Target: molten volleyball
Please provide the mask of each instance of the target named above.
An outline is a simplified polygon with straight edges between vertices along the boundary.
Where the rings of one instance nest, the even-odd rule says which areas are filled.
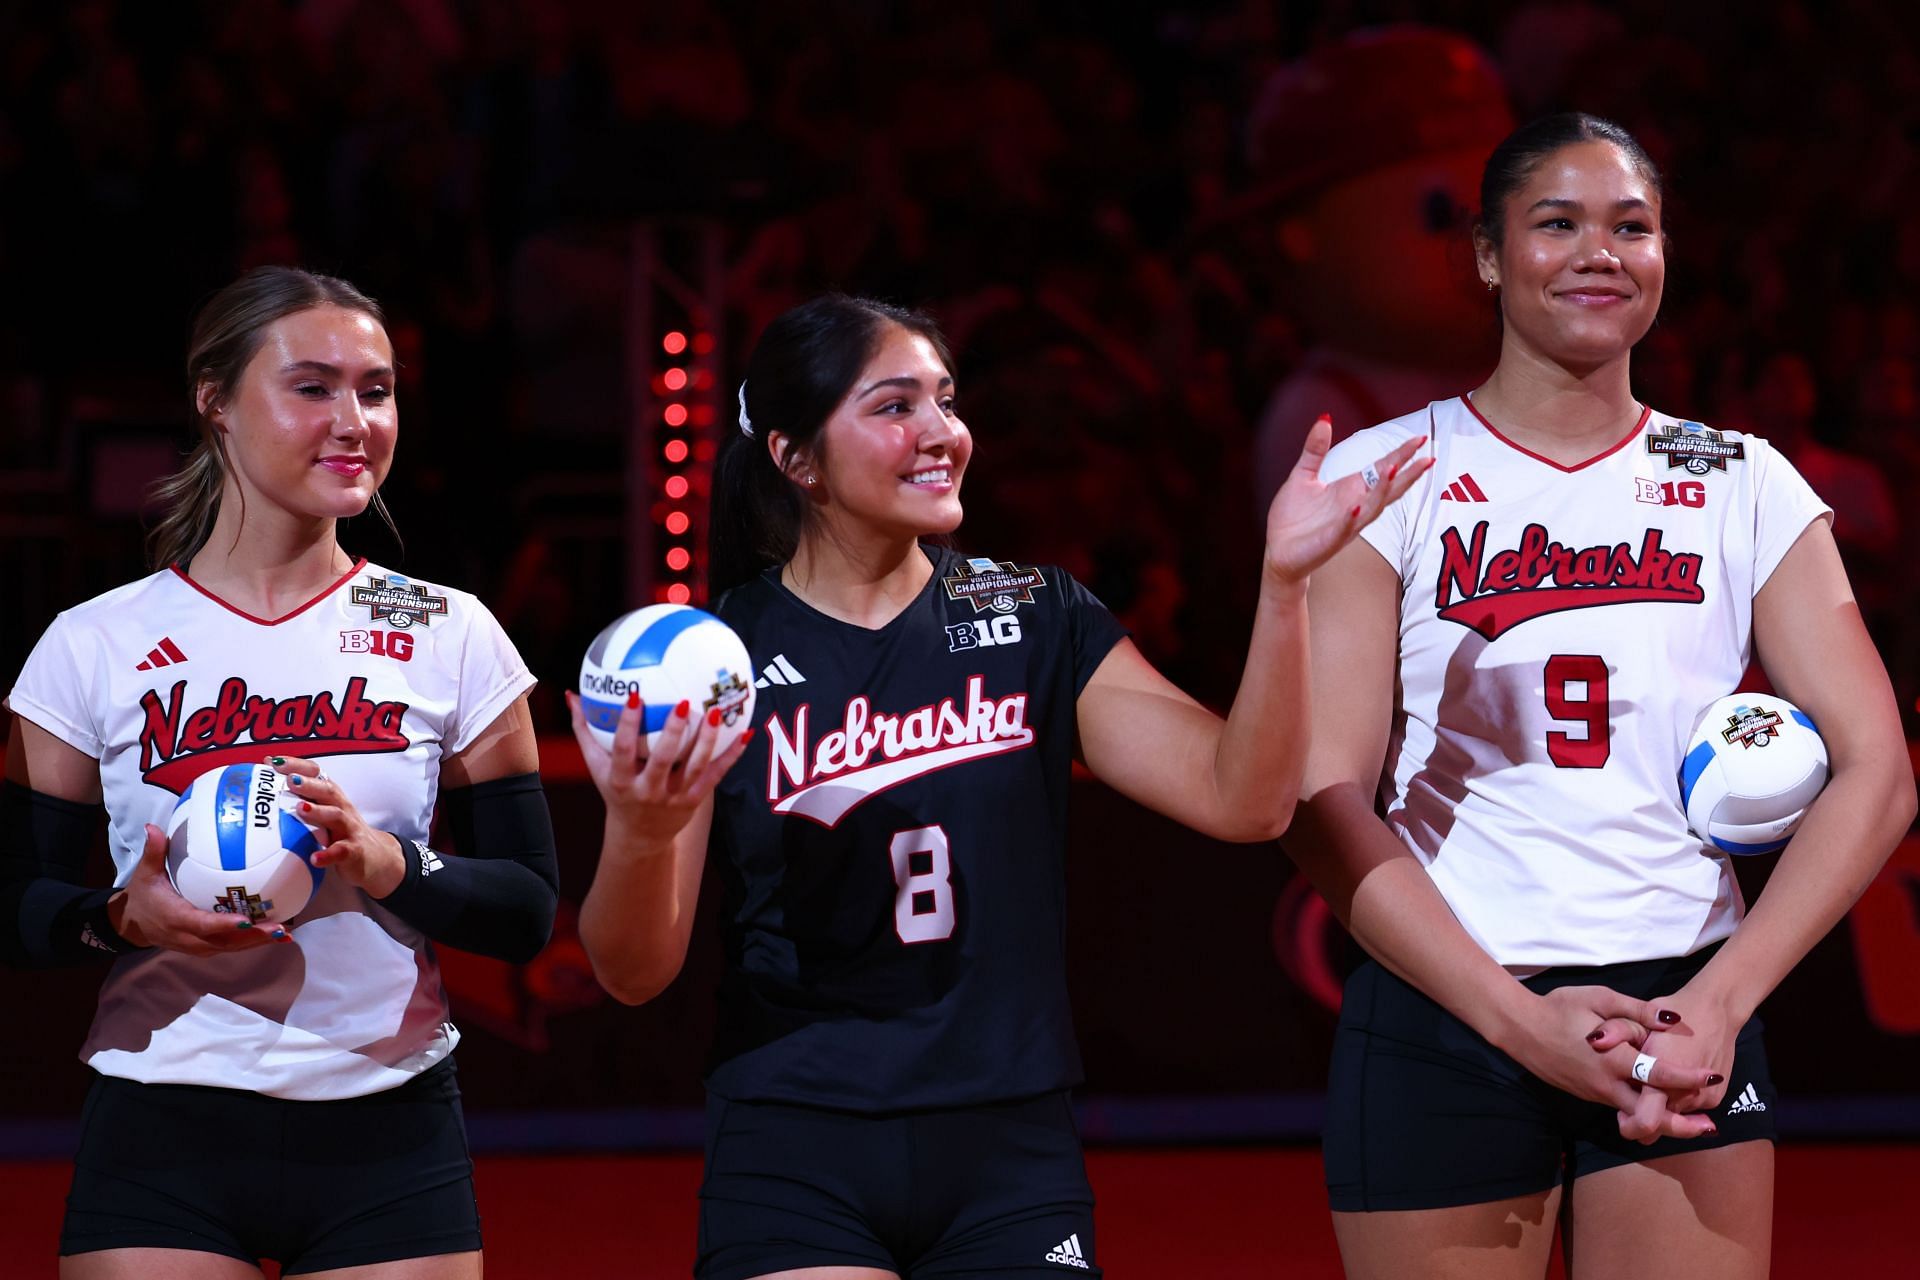
[[[1812,720],[1792,704],[1776,696],[1748,693],[1725,696],[1706,708],[1691,737],[1681,770],[1681,798],[1691,829],[1716,850],[1738,855],[1769,853],[1784,847],[1829,777],[1827,749]]]
[[[204,910],[245,915],[257,923],[289,920],[304,908],[325,871],[311,864],[312,855],[331,842],[327,834],[289,812],[287,779],[265,763],[218,766],[195,779],[177,801],[168,825],[168,872],[177,891],[191,904]]]
[[[695,718],[717,710],[730,735],[740,733],[750,721],[755,699],[751,661],[745,646],[731,628],[709,613],[684,605],[661,604],[638,609],[615,620],[594,639],[582,664],[579,685],[583,715],[596,738],[610,750],[618,721],[631,695],[638,695],[649,750],[679,702],[687,701]]]

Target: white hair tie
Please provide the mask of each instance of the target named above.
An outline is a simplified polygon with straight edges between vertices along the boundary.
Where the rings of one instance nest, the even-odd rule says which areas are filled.
[[[737,395],[739,428],[742,434],[750,439],[754,436],[754,429],[747,408],[745,396],[745,380],[739,386]]]

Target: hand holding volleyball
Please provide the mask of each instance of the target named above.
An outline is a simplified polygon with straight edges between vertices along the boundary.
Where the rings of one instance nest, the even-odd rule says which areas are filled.
[[[306,823],[323,828],[329,837],[312,856],[313,866],[335,873],[376,899],[387,897],[406,877],[406,854],[395,836],[368,824],[338,782],[325,774],[316,761],[282,756],[277,767],[285,779],[290,808]]]
[[[275,941],[270,928],[258,928],[245,916],[218,913],[190,904],[172,885],[167,868],[169,842],[166,832],[152,824],[146,824],[144,849],[115,903],[109,909],[114,928],[128,943],[140,947],[159,947],[201,957],[254,947]]]
[[[1326,484],[1320,480],[1320,471],[1331,444],[1331,420],[1323,414],[1312,426],[1300,457],[1270,505],[1267,520],[1265,561],[1267,572],[1285,582],[1300,582],[1342,548],[1355,534],[1408,489],[1433,464],[1432,456],[1416,457],[1427,441],[1423,437],[1405,442],[1358,472]]]
[[[610,820],[644,843],[669,842],[685,825],[743,751],[749,739],[754,696],[753,673],[745,647],[731,629],[715,617],[690,607],[668,605],[644,608],[618,618],[594,640],[582,665],[581,692],[567,695],[574,731],[590,774],[608,807]]]

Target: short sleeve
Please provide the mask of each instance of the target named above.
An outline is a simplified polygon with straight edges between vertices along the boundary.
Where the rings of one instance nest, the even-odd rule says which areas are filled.
[[[537,682],[502,627],[488,609],[475,598],[467,597],[465,603],[470,616],[460,666],[458,701],[442,747],[447,755],[455,755],[467,748],[518,697]]]
[[[1410,570],[1409,555],[1409,526],[1432,481],[1431,470],[1360,532],[1358,536],[1375,549],[1404,580]],[[1360,471],[1413,436],[1415,432],[1397,420],[1359,432],[1334,446],[1321,466],[1321,479],[1329,483]]]
[[[93,687],[91,664],[83,658],[82,649],[90,650],[85,633],[63,614],[51,625],[29,655],[7,700],[12,713],[28,720],[88,756],[100,759],[105,745],[90,698]]]
[[[1129,632],[1090,590],[1062,570],[1052,568],[1046,571],[1058,579],[1065,610],[1074,666],[1074,686],[1077,697],[1109,653]]]
[[[1755,468],[1754,591],[1758,592],[1808,526],[1816,519],[1832,520],[1834,513],[1787,458],[1769,444],[1748,435],[1748,465]]]

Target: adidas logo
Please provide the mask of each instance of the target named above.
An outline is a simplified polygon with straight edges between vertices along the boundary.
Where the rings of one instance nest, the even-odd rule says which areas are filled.
[[[418,854],[422,877],[425,878],[433,873],[444,869],[444,864],[439,855],[422,842],[413,840],[413,844]]]
[[[1725,1114],[1729,1116],[1749,1112],[1763,1112],[1767,1110],[1767,1105],[1759,1099],[1754,1085],[1750,1082],[1743,1091],[1727,1109]]]
[[[1085,1257],[1076,1233],[1071,1235],[1046,1254],[1044,1261],[1081,1269],[1090,1270],[1090,1265]]]
[[[777,655],[763,670],[762,674],[755,682],[755,688],[766,688],[772,685],[792,685],[805,682],[805,677],[782,655]]]
[[[136,667],[136,671],[147,671],[185,662],[189,659],[170,638],[163,637],[155,648],[149,652],[145,661],[140,662]]]
[[[1469,473],[1463,473],[1460,477],[1445,488],[1440,499],[1466,502],[1486,502],[1490,500],[1480,488]]]

